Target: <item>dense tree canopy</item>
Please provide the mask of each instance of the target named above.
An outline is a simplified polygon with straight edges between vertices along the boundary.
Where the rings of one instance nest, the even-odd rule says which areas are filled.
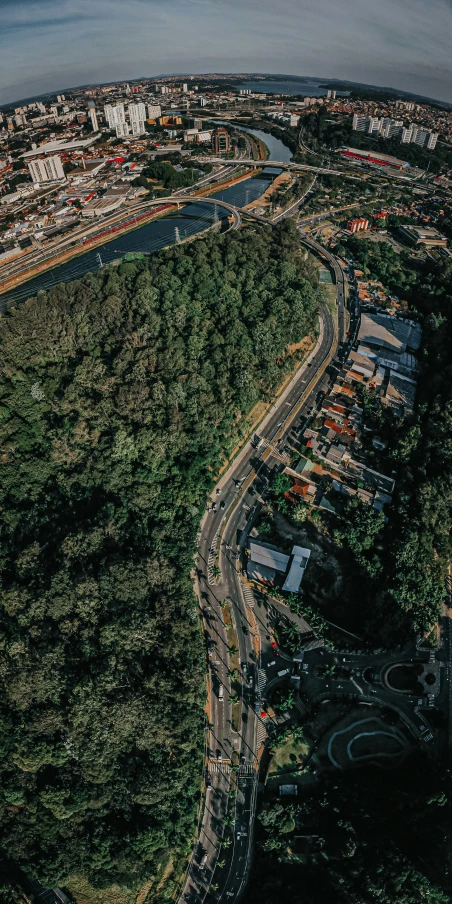
[[[319,786],[306,787],[301,797],[270,801],[263,806],[257,821],[257,853],[245,904],[328,904],[333,901],[344,904],[449,904],[452,900],[452,864],[448,837],[452,808],[451,774],[446,768],[440,771],[418,757],[407,763],[399,770],[361,770],[335,781],[333,776],[324,777]]]
[[[106,269],[52,289],[12,311],[0,321],[0,531],[1,763],[0,820],[3,854],[46,883],[63,883],[76,871],[101,888],[116,881],[131,887],[191,845],[203,742],[204,660],[190,573],[205,496],[221,457],[235,443],[243,414],[280,383],[287,364],[286,346],[299,340],[316,325],[316,298],[307,263],[302,263],[296,231],[287,225],[273,232],[255,229],[222,237],[211,236],[137,262]]]

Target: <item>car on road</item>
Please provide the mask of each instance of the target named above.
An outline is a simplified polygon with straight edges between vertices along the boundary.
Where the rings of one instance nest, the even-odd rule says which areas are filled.
[[[268,668],[272,667],[276,665],[276,660],[273,660],[267,663],[267,668]]]
[[[244,635],[248,635],[249,633],[248,627],[246,625],[242,625],[242,630]]]
[[[240,762],[241,764],[245,764],[246,760],[246,758],[244,754],[241,754],[240,758]]]
[[[290,673],[290,669],[286,668],[286,669],[281,670],[277,673],[278,675],[278,677],[282,677]]]
[[[221,495],[221,488],[216,488],[216,494],[217,496]]]
[[[215,512],[217,511],[217,505],[214,501],[214,503],[212,503],[212,511]]]
[[[223,499],[220,504],[220,509],[224,510],[225,508],[225,502]]]
[[[217,760],[220,762],[222,762],[223,757],[222,756],[222,752],[219,750],[217,750]]]

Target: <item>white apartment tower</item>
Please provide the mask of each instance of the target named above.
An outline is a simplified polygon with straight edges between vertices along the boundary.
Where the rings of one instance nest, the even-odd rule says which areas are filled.
[[[91,121],[93,132],[97,132],[98,130],[98,123],[97,116],[96,112],[94,108],[89,108],[88,113],[89,116]]]
[[[369,124],[369,117],[355,113],[353,117],[353,122],[352,126],[353,130],[358,131],[364,131],[368,130]]]
[[[107,121],[110,129],[114,129],[118,125],[125,122],[125,113],[123,104],[119,104],[114,106],[110,105],[106,105],[104,108],[104,114]]]
[[[140,102],[136,104],[129,104],[128,109],[130,123],[133,135],[137,136],[142,134],[145,132],[145,128],[144,124],[146,119],[146,107],[144,103]]]
[[[115,128],[116,128],[116,137],[121,138],[128,137],[130,133],[130,128],[128,123],[124,121],[117,124]]]
[[[147,113],[148,111],[148,118],[156,120],[160,117],[162,113],[160,104],[148,104]]]
[[[64,179],[65,175],[61,158],[57,155],[31,161],[28,166],[33,183],[51,182]]]

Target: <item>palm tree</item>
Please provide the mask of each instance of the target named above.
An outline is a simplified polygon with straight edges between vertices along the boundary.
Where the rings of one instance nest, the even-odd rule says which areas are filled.
[[[217,581],[221,576],[221,570],[218,565],[214,564],[212,568],[212,575]]]
[[[231,655],[234,655],[238,653],[239,652],[238,647],[233,644],[230,646],[228,646],[228,650]]]
[[[217,864],[218,868],[223,869],[226,863],[225,859],[220,861],[218,861]]]
[[[239,702],[239,697],[237,693],[232,693],[229,697],[229,701],[231,704],[235,704]]]

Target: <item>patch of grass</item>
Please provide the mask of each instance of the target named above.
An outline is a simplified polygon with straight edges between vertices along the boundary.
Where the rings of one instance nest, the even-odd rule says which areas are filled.
[[[312,744],[310,740],[304,736],[297,738],[292,734],[283,740],[278,746],[274,748],[269,770],[269,775],[284,773],[291,771],[296,767],[297,762],[303,763],[309,754]]]

